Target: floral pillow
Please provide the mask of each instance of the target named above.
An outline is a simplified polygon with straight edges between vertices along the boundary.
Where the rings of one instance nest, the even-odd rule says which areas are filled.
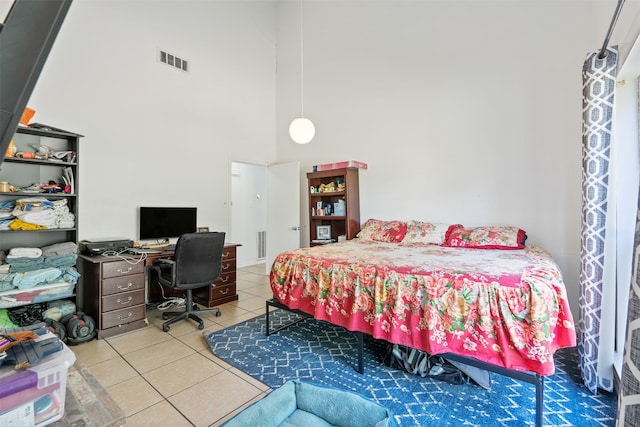
[[[386,221],[373,219],[369,219],[365,224],[361,230],[356,236],[357,237],[364,240],[369,240],[392,243],[397,243],[402,242],[407,230],[407,223],[400,221]]]
[[[404,245],[420,245],[435,244],[440,245],[446,242],[445,241],[450,224],[440,223],[433,223],[417,221],[409,221],[407,224],[407,231],[402,243]]]
[[[489,249],[521,249],[525,247],[525,242],[527,237],[525,231],[516,227],[504,226],[485,226],[470,228],[466,228],[460,225],[450,227],[444,246]]]

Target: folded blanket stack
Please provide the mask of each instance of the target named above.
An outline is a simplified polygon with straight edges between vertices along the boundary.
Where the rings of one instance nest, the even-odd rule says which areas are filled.
[[[10,250],[7,259],[22,258],[20,257],[31,258],[37,258],[41,257],[43,252],[42,249],[33,247],[16,247],[11,249]]]
[[[45,268],[22,273],[14,273],[12,280],[13,285],[21,290],[23,290],[31,288],[38,284],[53,283],[55,279],[62,275],[62,273],[60,269],[48,267],[50,268]]]
[[[71,267],[76,264],[78,247],[74,242],[64,242],[46,246],[41,248],[45,266],[62,268]]]
[[[58,283],[66,282],[75,285],[79,276],[75,266],[78,248],[75,242],[62,242],[40,248],[30,247],[17,247],[10,249],[6,259],[8,269],[4,273],[0,269],[0,291],[18,289],[27,289],[39,284]]]
[[[26,272],[10,273],[0,281],[0,291],[13,290],[13,289],[26,290],[30,289],[37,285],[42,285],[60,283],[68,283],[74,285],[76,284],[80,275],[74,267],[60,268],[47,267]]]
[[[44,258],[44,265],[48,267],[55,267],[62,268],[75,266],[77,258],[77,254],[69,254],[65,255]]]
[[[63,242],[62,243],[58,243],[47,246],[41,248],[42,252],[42,256],[46,258],[71,254],[77,254],[78,248],[75,242]]]
[[[69,211],[69,207],[65,206],[54,207],[53,212],[55,217],[54,222],[54,228],[73,228],[75,225],[75,215]]]
[[[42,197],[31,197],[15,200],[13,208],[10,213],[11,217],[4,219],[5,221],[13,218],[8,224],[4,223],[0,223],[0,229],[4,227],[15,230],[29,230],[40,229],[63,228],[73,228],[75,225],[75,215],[68,210],[67,199],[48,200]],[[4,218],[0,215],[0,222]],[[7,205],[6,209],[10,208]]]
[[[7,262],[11,267],[11,272],[26,272],[39,269],[44,267],[44,258],[42,257],[32,258],[34,257],[18,257],[14,258],[8,258]]]
[[[39,248],[18,247],[10,249],[5,261],[10,264],[12,272],[25,272],[42,268],[44,265],[44,260],[42,257],[42,250]]]
[[[54,228],[53,226],[55,223],[55,216],[52,209],[47,209],[37,212],[27,212],[19,218],[24,222],[42,226],[46,228]]]

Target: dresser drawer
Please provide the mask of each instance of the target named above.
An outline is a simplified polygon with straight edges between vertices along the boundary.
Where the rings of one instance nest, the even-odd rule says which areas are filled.
[[[223,255],[222,259],[224,260],[231,259],[235,259],[236,257],[236,248],[235,246],[233,247],[225,247],[223,250]]]
[[[102,296],[105,296],[123,292],[128,292],[141,289],[144,290],[145,286],[145,278],[144,274],[137,274],[121,277],[117,277],[103,280],[102,289]]]
[[[224,274],[225,272],[234,271],[236,270],[236,262],[235,258],[233,259],[226,259],[228,260],[223,259],[221,264],[222,268],[221,274]]]
[[[231,284],[236,282],[236,269],[232,270],[234,271],[224,272],[221,274],[219,279],[215,282],[213,283],[217,286],[219,286]]]
[[[144,263],[130,264],[125,261],[117,261],[113,262],[106,262],[102,264],[104,278],[116,277],[131,274],[144,273]]]
[[[136,306],[112,311],[102,314],[102,329],[106,329],[108,328],[126,324],[138,320],[145,318],[145,305],[143,304]]]
[[[218,286],[211,286],[210,289],[209,296],[210,300],[215,300],[220,299],[231,296],[236,294],[236,283],[231,283],[233,284]]]
[[[145,294],[143,289],[142,289],[131,292],[126,292],[112,295],[102,298],[102,308],[103,312],[127,308],[141,304],[145,303]]]

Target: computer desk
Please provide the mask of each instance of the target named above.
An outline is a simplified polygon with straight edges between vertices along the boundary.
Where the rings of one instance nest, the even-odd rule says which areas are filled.
[[[182,292],[161,286],[148,272],[150,266],[160,259],[173,257],[174,251],[167,252],[139,255],[123,255],[114,256],[94,255],[80,255],[76,264],[80,276],[76,293],[76,303],[79,310],[92,317],[95,321],[98,339],[106,338],[145,327],[149,324],[146,317],[146,304],[161,302],[164,298],[181,297]],[[208,307],[212,307],[238,299],[236,284],[236,250],[241,244],[226,243],[224,247],[221,277],[209,287],[193,291],[194,302]]]

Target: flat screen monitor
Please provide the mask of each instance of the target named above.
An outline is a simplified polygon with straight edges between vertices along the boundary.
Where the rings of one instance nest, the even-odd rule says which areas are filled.
[[[140,207],[139,218],[139,222],[140,240],[158,240],[163,239],[176,238],[186,233],[191,233],[196,231],[197,215],[197,208],[193,207]]]

